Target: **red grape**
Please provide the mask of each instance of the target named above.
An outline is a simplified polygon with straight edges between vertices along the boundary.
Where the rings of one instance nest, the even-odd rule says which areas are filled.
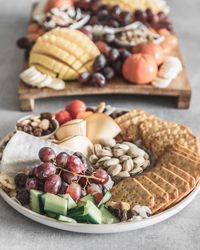
[[[95,73],[92,77],[91,81],[91,85],[97,87],[104,87],[106,84],[106,80],[104,76],[100,73]]]
[[[81,186],[79,184],[75,183],[71,183],[68,187],[66,193],[70,195],[75,202],[76,202],[80,199],[82,192]]]
[[[56,166],[54,164],[50,163],[44,163],[40,165],[36,168],[35,175],[37,178],[42,180],[51,176],[52,174],[53,176],[56,172]]]
[[[87,193],[85,189],[82,189],[81,197],[83,197],[87,195]]]
[[[61,177],[58,175],[53,175],[49,177],[45,182],[44,188],[44,192],[52,193],[53,194],[57,194],[59,192],[62,182]]]
[[[67,190],[68,184],[67,183],[63,181],[60,188],[59,193],[60,194],[65,194],[66,192],[66,188]]]
[[[78,78],[79,82],[80,83],[83,85],[89,84],[91,76],[91,73],[89,72],[83,72],[83,73],[79,75],[79,80]]]
[[[85,187],[85,186],[87,182],[87,178],[83,177],[81,177],[78,182],[81,186],[81,187]]]
[[[67,153],[63,152],[62,152],[58,154],[56,158],[56,162],[58,166],[58,167],[65,168],[67,163],[67,160],[69,156]]]
[[[136,10],[134,16],[135,14],[135,19],[138,21],[144,22],[143,23],[147,21],[147,15],[145,11],[140,10]]]
[[[94,71],[97,72],[103,69],[106,65],[107,61],[106,62],[106,58],[103,54],[99,54],[101,55],[98,55],[95,59],[93,66]]]
[[[121,13],[121,9],[119,5],[114,5],[111,9],[111,14],[113,18],[118,19]]]
[[[114,77],[115,73],[113,69],[114,68],[107,66],[109,67],[105,67],[103,70],[103,72],[102,72],[106,79],[106,80],[110,80]]]
[[[55,160],[56,156],[55,152],[49,147],[44,147],[40,149],[39,153],[39,157],[42,162],[50,162],[54,160]]]
[[[110,50],[108,56],[109,60],[112,62],[114,62],[119,58],[120,54],[118,50],[114,48]]]
[[[102,54],[107,55],[108,55],[108,53],[111,48],[110,49],[109,45],[102,41],[98,41],[95,43],[98,48]]]
[[[95,171],[93,174],[96,178],[100,178],[100,180],[98,180],[94,179],[93,181],[98,184],[104,184],[109,180],[109,176],[106,171],[101,168],[100,168],[96,170]]]
[[[83,166],[82,166],[83,164],[81,160],[76,156],[74,155],[72,155],[68,157],[67,164],[70,170],[73,172],[78,174],[82,172]]]
[[[33,167],[30,171],[29,173],[29,177],[36,177],[36,175],[37,167]]]
[[[103,193],[102,188],[98,185],[94,183],[93,183],[87,186],[87,192],[88,194],[92,194],[94,197],[96,205],[97,204],[100,202],[103,197]]]
[[[27,35],[26,37],[22,37],[17,40],[17,47],[21,49],[30,49],[33,44],[33,43]]]
[[[32,189],[38,189],[38,180],[35,178],[28,178],[26,182],[26,189],[30,191]]]
[[[95,25],[99,24],[99,20],[98,20],[97,16],[92,16],[89,21],[90,26],[91,25]]]
[[[65,181],[69,184],[73,183],[72,182],[77,180],[79,178],[77,176],[71,173],[67,172],[64,171],[62,176],[64,181]]]

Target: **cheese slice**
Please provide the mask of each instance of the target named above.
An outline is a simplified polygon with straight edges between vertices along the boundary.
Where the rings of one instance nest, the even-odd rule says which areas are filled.
[[[66,150],[68,150],[76,152],[81,152],[85,157],[89,157],[89,155],[91,155],[93,151],[93,145],[91,141],[85,136],[74,136],[72,137],[67,138],[64,140],[59,142],[58,145]]]
[[[82,136],[86,136],[86,121],[81,119],[74,119],[64,124],[57,130],[56,135],[57,140],[60,141],[72,136],[78,136],[78,135]]]
[[[86,117],[87,131],[87,136],[92,142],[93,143],[101,143],[99,142],[103,139],[109,138],[113,138],[117,136],[121,131],[120,127],[117,124],[111,117],[102,113],[96,113],[92,115],[90,115],[87,119]]]

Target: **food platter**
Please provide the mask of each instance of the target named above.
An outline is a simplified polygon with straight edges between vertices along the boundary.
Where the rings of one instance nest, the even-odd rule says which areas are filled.
[[[33,117],[26,117],[18,121],[15,127],[16,131],[9,134],[0,142],[1,162],[0,185],[3,185],[0,194],[2,197],[10,206],[21,214],[36,222],[55,228],[67,231],[94,234],[113,233],[129,231],[147,227],[163,221],[178,213],[193,201],[200,189],[199,177],[200,173],[199,168],[198,141],[187,127],[175,123],[159,120],[140,110],[128,111],[114,109],[110,106],[110,111],[106,105],[101,104],[96,107],[88,108],[90,113],[83,111],[83,113],[88,115],[89,120],[93,117],[101,117],[108,116],[113,117],[118,114],[114,121],[110,121],[114,118],[109,118],[109,125],[106,129],[110,128],[112,123],[112,130],[116,130],[114,123],[115,120],[122,129],[120,135],[126,140],[130,139],[125,145],[119,138],[115,137],[121,149],[117,151],[117,148],[111,149],[116,158],[117,157],[115,153],[118,152],[127,145],[131,145],[130,136],[135,144],[134,148],[137,149],[132,160],[128,151],[122,155],[128,157],[127,161],[136,162],[136,152],[144,153],[146,149],[143,147],[145,142],[142,144],[136,140],[138,134],[134,131],[138,132],[135,125],[132,135],[129,128],[129,134],[124,130],[123,121],[125,120],[126,124],[132,122],[133,115],[140,116],[146,116],[145,120],[138,126],[144,130],[144,123],[150,121],[148,127],[155,123],[164,126],[172,135],[174,126],[176,133],[181,139],[181,143],[184,136],[184,130],[187,134],[187,140],[186,144],[177,146],[168,144],[173,142],[168,141],[166,145],[165,140],[161,140],[163,144],[162,148],[165,144],[165,154],[161,152],[160,156],[156,161],[150,151],[146,151],[150,158],[147,158],[149,163],[145,166],[140,164],[140,170],[131,172],[127,164],[120,163],[110,166],[108,163],[111,158],[107,159],[107,165],[111,167],[106,168],[104,162],[103,165],[99,162],[100,166],[96,165],[97,159],[93,163],[93,160],[99,144],[94,144],[94,149],[93,153],[84,158],[88,159],[93,169],[88,178],[94,178],[93,173],[99,169],[104,169],[110,177],[113,184],[106,184],[110,182],[108,178],[106,183],[101,181],[102,185],[107,185],[106,191],[101,191],[102,195],[97,204],[95,193],[88,193],[88,186],[94,185],[94,182],[81,185],[80,179],[70,182],[65,179],[61,180],[66,182],[65,191],[61,193],[61,183],[59,187],[59,192],[54,193],[54,189],[45,189],[45,186],[41,189],[36,184],[35,188],[27,182],[34,179],[41,178],[39,172],[37,173],[34,169],[30,170],[27,168],[32,160],[32,167],[39,169],[41,165],[34,161],[39,156],[33,157],[34,154],[38,155],[38,149],[43,150],[45,146],[54,150],[59,154],[63,154],[63,150],[57,146],[52,138],[52,130],[45,138],[40,133],[40,141],[36,138],[39,134],[34,132],[32,136],[28,135],[29,131],[23,132],[18,130],[23,128],[20,124],[30,119],[33,126]],[[35,194],[41,193],[42,189],[42,193],[38,201],[40,205],[39,200],[46,203],[48,199],[48,195],[53,196],[55,200],[58,197],[63,197],[58,199],[65,200],[63,195],[67,195],[73,198],[73,203],[76,201],[75,208],[69,208],[63,212],[55,212],[56,207],[59,203],[54,203],[53,212],[50,214],[48,209],[41,210],[34,205],[32,200],[36,198]],[[88,216],[86,221],[79,221],[80,217],[73,214],[72,210],[80,211],[80,208],[86,206],[90,200],[81,200],[94,194],[92,203],[95,204],[96,209],[100,211],[102,217],[100,221],[96,220],[94,216],[98,216],[93,209],[92,221]],[[70,125],[79,124],[80,119],[76,119],[78,123],[74,123],[75,120],[68,121],[56,129],[57,139],[63,140],[58,130],[63,131],[64,127],[64,133],[72,133],[75,129],[66,131],[66,124]],[[70,193],[69,187],[74,183],[81,186],[86,192],[79,196],[79,200],[74,200],[77,194]],[[42,117],[49,117],[49,122],[56,121],[60,123],[61,116],[56,115],[52,119],[48,113],[43,113],[36,117],[37,120]],[[29,190],[30,196],[30,203],[23,204],[25,198],[20,198],[19,193],[25,190]],[[69,148],[69,144],[65,144],[65,152],[76,152],[87,146],[86,143],[83,148],[75,146],[72,150],[73,142]],[[16,178],[23,172],[23,177],[26,173],[27,177],[25,186],[19,186],[21,180]],[[120,164],[124,167],[117,174],[112,172],[114,166],[115,171]],[[20,152],[20,146],[16,149],[16,144],[23,143],[23,139],[28,146],[22,147]],[[149,146],[154,152],[154,157],[159,152],[158,148],[153,148],[153,144]],[[69,104],[70,109],[72,113],[76,110],[74,105]],[[51,178],[52,174],[44,179],[44,186],[50,177]],[[117,209],[123,212],[117,215],[113,212]],[[106,211],[108,217],[104,217],[105,213],[101,210],[102,206]],[[104,113],[95,113],[96,112],[108,112],[112,113],[111,116]],[[153,197],[153,206],[149,200],[149,197]],[[82,176],[87,177],[87,172],[82,172]],[[110,194],[106,202],[104,199],[108,193]],[[135,193],[134,188],[138,190],[139,196]],[[67,221],[60,220],[60,216],[65,218]],[[78,153],[73,153],[73,155],[68,155],[69,158]],[[88,151],[82,151],[86,156]],[[110,140],[106,136],[106,143]],[[90,126],[86,117],[87,123],[87,127]],[[188,144],[193,151],[187,148]],[[132,184],[131,192],[128,191]],[[101,149],[106,151],[108,147]],[[29,161],[26,157],[30,155]],[[146,208],[151,209],[144,212]],[[137,183],[140,183],[139,190]],[[77,100],[72,102],[77,104]],[[90,138],[92,134],[87,134]],[[137,164],[134,169],[138,169]],[[127,214],[131,211],[131,216]],[[52,218],[52,214],[57,216]],[[169,162],[165,163],[166,158]],[[70,172],[75,175],[76,172]],[[38,120],[43,124],[42,120]],[[13,187],[13,179],[15,183]],[[132,193],[130,197],[128,193]],[[179,129],[183,130],[180,133]],[[110,131],[111,135],[114,132]],[[159,161],[162,165],[159,166]],[[61,112],[56,114],[63,114]],[[15,161],[19,159],[18,163]],[[95,129],[94,123],[92,123]],[[54,165],[58,167],[60,165]],[[15,179],[11,176],[15,176]],[[117,175],[119,179],[116,179]],[[132,213],[135,208],[135,212]]]
[[[29,84],[27,85],[24,80],[20,80],[18,91],[19,98],[20,102],[20,106],[21,110],[26,111],[30,111],[34,109],[36,99],[50,98],[49,97],[69,96],[73,96],[80,95],[78,96],[91,95],[106,95],[113,94],[117,95],[119,94],[128,95],[157,96],[159,97],[164,96],[168,96],[176,98],[176,104],[177,108],[189,108],[191,97],[191,86],[188,77],[186,69],[180,49],[179,43],[177,42],[177,46],[170,50],[170,52],[166,55],[170,56],[175,57],[179,59],[182,65],[182,69],[183,69],[177,77],[173,79],[168,87],[156,87],[151,84],[130,84],[130,81],[129,81],[119,74],[107,81],[109,82],[102,87],[93,86],[89,84],[84,86],[76,79],[65,80],[66,84],[64,85],[62,89],[52,89],[47,86],[47,87],[38,88],[38,87]],[[24,59],[23,71],[25,70],[30,66],[29,59]],[[38,6],[35,4],[32,9],[34,14],[34,9]],[[177,41],[176,34],[173,31],[172,33]],[[28,36],[33,34],[28,33]],[[31,21],[33,25],[32,16]],[[94,31],[96,26],[94,24]],[[47,53],[43,51],[43,54]],[[81,57],[77,58],[81,60]],[[108,32],[110,30],[108,27]],[[34,36],[38,34],[34,34]]]
[[[198,184],[196,188],[182,201],[172,208],[169,209],[164,212],[160,213],[159,215],[155,215],[142,221],[136,222],[126,222],[118,224],[97,225],[79,224],[71,225],[66,223],[58,222],[55,220],[35,213],[30,210],[25,208],[18,204],[13,200],[2,190],[0,190],[1,197],[14,209],[26,217],[41,224],[51,227],[67,231],[82,233],[95,234],[101,234],[116,233],[129,231],[144,228],[161,222],[175,215],[185,208],[185,207],[189,205],[199,192],[200,188],[200,184]]]

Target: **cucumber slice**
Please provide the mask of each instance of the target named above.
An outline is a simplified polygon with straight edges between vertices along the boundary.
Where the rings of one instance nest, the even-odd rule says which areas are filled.
[[[68,216],[73,218],[75,216],[79,216],[83,215],[84,211],[84,206],[80,206],[82,207],[77,207],[68,211]]]
[[[80,202],[85,203],[87,203],[87,201],[92,201],[90,202],[94,203],[94,198],[92,194],[88,194],[87,196],[81,198],[80,201]]]
[[[41,196],[41,200],[43,204],[44,207],[45,201],[45,200],[47,193],[45,193]]]
[[[63,198],[53,194],[47,193],[47,194],[45,198],[45,202],[44,209],[46,212],[50,212],[54,213],[58,215],[67,215],[67,200]]]
[[[101,205],[100,209],[102,216],[102,223],[105,224],[110,224],[119,223],[120,221],[117,217],[112,214],[104,205]]]
[[[68,210],[72,209],[76,207],[77,207],[77,205],[75,201],[73,200],[69,194],[64,194],[62,195],[58,195],[65,199],[67,199],[68,203]]]
[[[77,223],[77,221],[71,218],[61,215],[58,217],[58,220],[63,222],[70,223]]]
[[[40,214],[44,213],[44,208],[41,198],[43,194],[43,192],[35,190],[32,189],[30,192],[30,206],[33,211]]]
[[[50,212],[46,212],[46,215],[51,218],[55,218],[55,219],[59,216],[57,214]]]
[[[98,207],[99,207],[103,204],[104,204],[108,201],[109,201],[112,195],[111,192],[107,191],[100,202],[99,201]]]
[[[84,207],[83,220],[92,224],[101,224],[102,222],[102,217],[101,212],[94,204],[94,203],[88,200],[85,206]]]

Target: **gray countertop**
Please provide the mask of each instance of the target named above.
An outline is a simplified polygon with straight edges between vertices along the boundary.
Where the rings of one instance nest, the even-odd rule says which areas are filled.
[[[98,250],[103,249],[139,249],[143,250],[158,249],[182,250],[187,249],[193,250],[200,249],[200,193],[190,205],[177,215],[171,218],[166,221],[148,228],[125,233],[109,235],[88,235],[72,233],[49,228],[32,221],[19,214],[9,206],[0,198],[0,249],[4,250],[41,249],[94,249]],[[175,109],[175,100],[170,98],[142,97],[134,97],[128,96],[122,101],[122,96],[88,97],[81,98],[91,106],[102,100],[104,100],[118,107],[122,106],[126,108],[139,107],[144,109],[166,119],[175,120],[186,124],[191,127],[196,134],[200,135],[200,82],[199,78],[200,56],[199,48],[200,44],[200,17],[199,13],[200,7],[200,0],[186,1],[179,0],[171,1],[171,13],[177,33],[180,39],[182,51],[185,59],[193,89],[193,93],[191,107],[189,110],[179,110]],[[18,1],[10,0],[0,0],[0,106],[0,138],[13,129],[16,120],[27,113],[21,113],[19,110],[19,105],[17,93],[18,83],[18,75],[22,66],[22,51],[16,49],[15,44],[16,39],[25,34],[30,13],[31,1],[23,0]],[[55,111],[61,109],[71,98],[52,98],[36,102],[36,113],[41,111],[50,110]]]

